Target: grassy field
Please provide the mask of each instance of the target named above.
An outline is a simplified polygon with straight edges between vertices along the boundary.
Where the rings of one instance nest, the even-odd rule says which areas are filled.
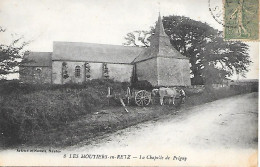
[[[112,87],[115,92],[119,93],[124,91],[128,83],[119,83],[108,80],[108,81],[95,80],[83,85],[62,85],[58,86],[44,85],[39,86],[10,84],[5,85],[5,89],[0,89],[1,96],[0,101],[0,115],[1,139],[2,147],[7,147],[24,144],[29,145],[61,147],[65,146],[74,145],[82,141],[90,140],[98,136],[131,126],[148,120],[159,119],[162,115],[172,114],[179,109],[172,105],[159,106],[158,104],[146,107],[128,106],[129,113],[125,112],[123,108],[117,102],[113,102],[112,106],[108,106],[106,97],[108,86]],[[223,88],[216,90],[209,90],[185,88],[187,96],[185,104],[180,107],[188,107],[239,94],[245,92]]]
[[[82,85],[37,85],[21,84],[17,82],[7,82],[1,83],[0,90],[0,141],[6,146],[15,144],[26,143],[38,140],[36,133],[40,133],[44,134],[51,129],[66,125],[70,122],[84,115],[90,114],[106,106],[107,100],[106,98],[108,86],[113,87],[114,90],[118,91],[122,91],[122,84],[114,82],[109,80],[105,81],[99,80],[93,80]]]

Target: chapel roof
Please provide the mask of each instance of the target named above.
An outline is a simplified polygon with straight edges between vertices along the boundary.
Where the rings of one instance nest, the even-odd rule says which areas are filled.
[[[118,45],[98,44],[91,43],[73,42],[59,42],[55,41],[53,44],[53,55],[52,59],[54,60],[67,61],[78,61],[99,62],[114,63],[129,64],[139,55],[144,48],[137,47],[123,46]]]
[[[138,56],[137,56],[133,62],[138,62],[142,61],[156,57],[177,58],[175,59],[188,59],[188,58],[184,56],[174,48],[170,42],[170,40],[169,36],[165,33],[162,21],[161,16],[159,15],[157,23],[156,22],[155,32],[151,37],[150,46],[146,49]]]
[[[69,42],[53,41],[53,52],[30,52],[24,55],[24,58],[27,58],[31,62],[23,64],[23,66],[43,66],[50,67],[52,60],[65,61],[77,61],[98,62],[102,62],[120,64],[129,64],[146,60],[151,58],[158,57],[164,57],[180,59],[189,59],[184,56],[175,49],[170,42],[170,38],[165,33],[161,17],[159,14],[158,20],[156,24],[155,30],[155,34],[151,38],[150,46],[147,48],[127,46],[116,45],[104,44],[100,44],[77,42]]]
[[[52,52],[25,52],[24,57],[23,55],[23,60],[27,62],[26,63],[22,63],[21,66],[25,66],[40,67],[51,67],[52,63]]]

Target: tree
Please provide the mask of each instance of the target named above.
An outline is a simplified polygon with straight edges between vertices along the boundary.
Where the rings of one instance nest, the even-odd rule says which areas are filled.
[[[228,76],[230,76],[235,73],[240,75],[245,76],[245,72],[247,72],[250,64],[251,63],[250,58],[247,51],[248,51],[248,45],[245,44],[241,42],[230,42],[224,41],[222,37],[217,37],[212,41],[206,44],[205,50],[201,51],[201,57],[202,61],[199,63],[202,64],[202,75],[204,79],[205,83],[205,84],[210,85],[214,83],[222,83],[223,79],[224,79]]]
[[[175,49],[190,59],[192,80],[192,84],[207,84],[218,83],[222,81],[227,77],[230,76],[236,72],[243,75],[248,71],[249,64],[251,62],[247,52],[248,50],[248,46],[241,42],[232,42],[224,41],[221,32],[209,26],[208,24],[193,20],[187,17],[181,16],[169,16],[163,18],[163,23],[165,32],[170,38],[171,43]],[[136,31],[132,33],[128,33],[125,45],[136,46],[146,46],[147,42],[141,45],[136,45],[146,39],[141,36],[136,35]],[[149,35],[153,32],[153,28],[151,30]],[[150,38],[145,38],[149,41]],[[136,40],[140,40],[137,43]],[[135,42],[133,45],[133,41]]]
[[[5,76],[12,73],[16,73],[18,72],[18,68],[21,63],[22,57],[24,53],[23,48],[29,43],[27,42],[21,42],[22,38],[18,38],[13,41],[12,42],[10,45],[0,44],[0,76]],[[0,32],[5,32],[5,28],[4,30],[1,26],[0,28]],[[23,61],[26,62],[26,60]]]
[[[150,31],[145,31],[141,30],[128,33],[127,34],[125,38],[126,42],[122,44],[124,45],[131,46],[144,47],[148,47],[150,44],[150,40],[151,34],[155,31],[154,28],[155,27],[150,27]]]

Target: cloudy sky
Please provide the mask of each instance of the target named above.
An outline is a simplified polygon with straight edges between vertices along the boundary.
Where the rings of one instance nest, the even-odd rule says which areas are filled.
[[[209,0],[0,0],[0,25],[6,29],[5,33],[0,33],[0,37],[1,43],[9,44],[12,39],[23,36],[25,41],[32,41],[27,49],[34,51],[52,51],[52,41],[59,41],[84,42],[94,43],[113,44],[121,45],[124,41],[124,36],[129,32],[136,30],[148,30],[150,26],[154,25],[158,17],[159,10],[162,16],[175,15],[182,15],[199,21],[206,22],[211,26],[216,28],[222,31],[222,26],[214,19],[209,11]],[[248,78],[258,78],[258,66],[259,44],[250,42],[250,55],[254,63],[251,67],[251,71],[247,75]],[[210,6],[215,6],[221,4],[222,0],[211,0]]]

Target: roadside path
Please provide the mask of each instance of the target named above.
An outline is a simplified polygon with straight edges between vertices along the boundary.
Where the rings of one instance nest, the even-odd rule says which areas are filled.
[[[240,160],[235,158],[245,156],[243,160],[247,160],[248,156],[253,155],[257,150],[258,139],[257,130],[258,114],[257,103],[258,105],[257,93],[251,93],[249,94],[236,96],[219,100],[183,110],[179,110],[183,113],[176,115],[172,115],[168,118],[157,121],[151,121],[128,128],[109,135],[109,136],[97,141],[93,141],[93,144],[81,147],[71,147],[69,150],[76,152],[107,153],[130,153],[135,155],[144,154],[154,154],[159,155],[160,153],[164,154],[168,152],[172,155],[175,154],[181,156],[186,157],[194,162],[199,162],[203,161],[202,157],[206,156],[205,162],[211,159],[210,161],[215,163],[222,162],[222,160],[230,161],[229,164],[237,164]]]
[[[106,135],[101,138],[95,138],[89,146],[83,142],[79,145],[62,149],[60,149],[61,153],[20,153],[15,150],[7,150],[0,152],[0,165],[11,166],[19,164],[21,166],[36,166],[41,164],[55,166],[65,165],[66,166],[105,166],[200,166],[232,166],[236,167],[253,166],[257,163],[257,154],[258,136],[257,132],[258,118],[258,93],[251,93],[223,99],[197,106],[179,110],[177,114],[168,115],[156,121],[150,121],[143,123]],[[78,158],[68,158],[74,155]],[[111,156],[117,157],[114,159],[110,159]],[[167,156],[171,158],[166,159]]]

